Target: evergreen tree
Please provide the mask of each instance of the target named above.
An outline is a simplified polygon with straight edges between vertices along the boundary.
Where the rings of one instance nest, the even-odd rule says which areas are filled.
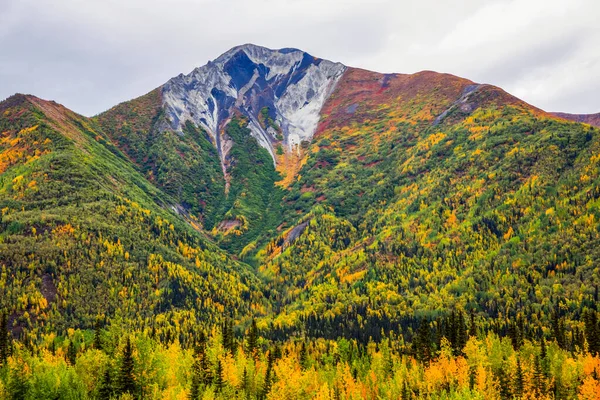
[[[546,345],[544,337],[541,338],[540,349],[540,356],[542,360],[546,358],[547,356],[547,352]]]
[[[130,337],[127,337],[125,346],[123,352],[118,380],[119,391],[121,394],[126,393],[134,394],[136,389],[134,374],[134,368],[133,347],[131,343]]]
[[[206,353],[206,344],[207,340],[204,332],[201,332],[197,343],[194,349],[195,351],[195,361],[193,366],[199,378],[199,383],[206,385],[208,385],[212,382],[213,378],[212,370]]]
[[[249,393],[250,389],[248,372],[246,367],[244,367],[241,385],[241,390],[242,390],[247,394]]]
[[[597,313],[591,310],[586,313],[584,317],[585,331],[585,337],[588,344],[588,350],[591,355],[598,355],[600,352],[600,327],[598,323]]]
[[[464,314],[461,312],[459,312],[456,318],[456,341],[454,351],[456,355],[461,355],[464,348],[468,339],[467,328],[464,317]]]
[[[192,372],[192,380],[189,393],[188,394],[188,399],[191,400],[198,400],[200,395],[200,378],[195,368]]]
[[[0,367],[6,364],[8,358],[10,354],[10,333],[8,329],[8,319],[6,313],[2,313],[0,317]]]
[[[94,331],[94,338],[93,345],[95,349],[102,350],[101,328],[101,324],[99,319],[97,319],[95,324]]]
[[[477,328],[475,320],[475,315],[473,310],[471,310],[470,315],[469,335],[471,337],[477,337]]]
[[[206,385],[210,384],[212,382],[213,378],[213,373],[207,356],[204,354],[200,360],[201,374],[201,382]]]
[[[506,373],[505,368],[501,368],[496,374],[498,376],[500,396],[501,400],[507,400],[512,399],[512,395],[510,387],[511,387],[510,383],[509,378]]]
[[[406,379],[403,383],[401,394],[401,400],[409,400],[412,398],[410,389],[407,382],[406,383]]]
[[[473,366],[472,365],[469,369],[469,387],[472,391],[475,386],[476,380],[476,368]]]
[[[334,386],[334,390],[333,399],[336,400],[342,400],[341,397],[341,391],[338,385],[336,385]]]
[[[514,350],[517,351],[519,350],[522,344],[522,333],[519,328],[517,324],[513,323],[509,323],[508,335],[509,335]]]
[[[192,380],[189,394],[188,395],[188,399],[195,400],[199,398],[200,392],[200,385],[202,381],[202,372],[201,357],[203,357],[204,347],[197,344],[194,349],[194,361],[192,365]]]
[[[73,366],[75,365],[77,356],[77,351],[73,339],[71,339],[68,346],[66,356],[68,363]]]
[[[552,322],[551,320],[553,335],[559,347],[565,349],[564,323],[559,315],[559,309],[557,304],[552,315]]]
[[[255,319],[252,319],[251,325],[248,332],[247,343],[247,350],[248,354],[254,356],[258,345],[258,331]]]
[[[549,372],[549,361],[547,357],[547,349],[545,340],[543,336],[542,336],[541,340],[540,351],[540,360],[542,371],[545,377],[548,376]]]
[[[98,396],[99,400],[110,400],[114,395],[114,387],[112,378],[111,369],[110,365],[108,365],[103,375],[98,392]]]
[[[307,366],[307,351],[305,342],[302,342],[299,354],[299,362],[302,369],[305,369]]]
[[[233,355],[235,352],[235,347],[233,331],[233,322],[229,317],[222,323],[222,336],[223,346],[227,351]]]
[[[276,344],[274,347],[274,352],[273,350],[274,355],[274,359],[276,360],[281,358],[282,357],[282,353],[280,345]]]
[[[217,393],[222,391],[224,385],[223,372],[223,368],[222,363],[220,359],[218,359],[217,362],[215,374],[215,380],[214,382]]]
[[[272,351],[269,351],[269,353],[267,363],[267,367],[265,375],[265,378],[262,390],[261,397],[262,399],[266,398],[266,397],[270,391],[272,386],[272,374],[273,374],[272,370],[273,366],[274,358],[272,354]]]
[[[534,359],[534,367],[533,374],[534,388],[537,396],[542,397],[545,393],[546,389],[545,382],[545,378],[541,363],[540,356],[536,355]]]
[[[431,339],[431,334],[430,330],[429,323],[426,319],[423,319],[420,324],[417,333],[416,337],[413,342],[414,351],[417,359],[422,362],[427,363],[431,360],[433,355],[433,351]]]
[[[51,353],[53,356],[56,355],[56,341],[53,339],[50,343],[49,349]]]
[[[521,359],[517,358],[517,364],[515,373],[514,384],[514,391],[515,397],[519,399],[522,398],[524,391],[524,379],[523,372],[520,360]]]

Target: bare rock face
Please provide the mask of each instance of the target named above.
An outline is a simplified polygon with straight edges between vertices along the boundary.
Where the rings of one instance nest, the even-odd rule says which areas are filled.
[[[267,149],[275,161],[273,144],[276,140],[277,130],[281,131],[283,142],[290,150],[302,142],[311,140],[319,122],[321,108],[346,69],[344,65],[316,58],[304,52],[294,49],[271,50],[263,47],[249,44],[233,48],[205,66],[197,68],[187,75],[180,75],[167,82],[162,88],[164,108],[170,124],[170,129],[180,132],[186,121],[190,121],[206,130],[214,139],[222,159],[227,155],[222,144],[222,130],[232,116],[238,112],[248,118],[250,130],[261,146]],[[277,124],[277,129],[266,125],[262,116],[266,115]]]

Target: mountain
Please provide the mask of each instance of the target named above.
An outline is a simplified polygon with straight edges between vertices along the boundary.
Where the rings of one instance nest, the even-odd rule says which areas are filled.
[[[556,112],[552,114],[561,118],[574,121],[589,124],[600,128],[600,113],[596,114],[572,114],[566,113]]]
[[[186,75],[180,75],[140,97],[88,118],[33,96],[15,95],[0,103],[0,289],[0,309],[8,310],[10,330],[23,346],[15,348],[29,368],[64,365],[49,355],[57,342],[75,368],[63,370],[55,383],[32,382],[45,395],[62,384],[94,398],[103,390],[122,390],[122,380],[130,377],[142,396],[175,397],[199,391],[222,398],[385,398],[510,398],[514,396],[569,398],[595,392],[600,350],[600,327],[598,321],[600,246],[600,130],[541,110],[494,86],[430,70],[409,74],[381,74],[320,59],[296,49],[273,50],[244,44]],[[132,375],[124,374],[128,334],[137,338]],[[20,380],[17,368],[0,375],[0,397]],[[122,375],[113,387],[109,377],[86,378],[95,364]],[[42,352],[41,356],[25,356],[28,348]],[[0,334],[0,365],[4,339]]]
[[[427,70],[414,74],[384,74],[343,66],[292,49],[272,50],[252,45],[238,46],[186,76],[180,75],[143,97],[121,104],[95,118],[120,149],[138,164],[148,179],[179,202],[176,209],[196,219],[221,247],[259,268],[259,274],[275,298],[273,305],[282,312],[273,315],[274,324],[284,330],[299,325],[307,315],[315,315],[323,335],[323,317],[332,324],[326,334],[334,336],[345,330],[348,335],[380,336],[366,326],[380,326],[382,316],[403,326],[402,314],[414,319],[414,313],[433,317],[454,307],[474,308],[490,317],[519,315],[520,307],[511,303],[516,297],[541,309],[549,318],[554,304],[537,295],[550,281],[561,286],[563,296],[593,296],[593,267],[572,254],[585,254],[595,260],[597,234],[584,230],[580,218],[595,218],[596,170],[593,163],[598,131],[587,126],[569,123],[524,102],[497,87]],[[293,121],[293,114],[318,115],[318,123],[304,126],[299,144],[294,135],[302,125]],[[564,262],[577,274],[554,274]],[[354,327],[356,317],[369,321],[369,315],[378,315],[377,320]],[[320,298],[322,292],[328,292],[328,302]],[[272,145],[281,146],[273,156]],[[496,276],[498,269],[509,277]]]
[[[594,300],[594,268],[578,255],[597,258],[595,225],[583,224],[581,218],[596,218],[597,170],[593,165],[598,131],[587,126],[565,122],[495,87],[446,74],[427,71],[411,74],[380,74],[321,60],[293,49],[271,50],[252,45],[238,46],[186,76],[180,75],[144,97],[120,105],[96,117],[114,142],[146,171],[147,177],[180,202],[178,208],[196,217],[219,245],[259,268],[259,274],[275,296],[274,306],[282,311],[272,319],[282,330],[292,328],[313,314],[321,334],[378,337],[382,318],[391,326],[409,324],[415,313],[434,317],[456,307],[478,310],[489,317],[515,316],[523,311],[512,299],[534,305],[549,318],[555,305],[542,294],[549,283],[561,285],[563,296],[584,296],[579,308]],[[319,121],[303,127],[300,144],[294,135],[301,126],[290,115],[318,115]],[[573,272],[556,275],[558,268]],[[282,145],[273,156],[272,145]],[[370,324],[368,315],[379,315]],[[323,318],[332,326],[325,330]],[[357,317],[365,322],[354,326]]]

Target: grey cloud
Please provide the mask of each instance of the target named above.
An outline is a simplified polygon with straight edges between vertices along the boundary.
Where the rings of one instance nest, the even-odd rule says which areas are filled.
[[[600,111],[600,97],[594,95],[600,85],[600,30],[594,18],[600,11],[600,6],[595,0],[573,0],[567,3],[556,0],[511,0],[442,2],[431,0],[414,1],[372,0],[103,0],[0,0],[0,99],[20,91],[56,100],[85,115],[93,115],[119,102],[144,94],[181,72],[186,73],[236,45],[250,42],[274,48],[297,47],[317,56],[359,67],[385,72],[414,72],[425,69],[448,72],[478,81],[496,84],[544,109],[583,113]]]

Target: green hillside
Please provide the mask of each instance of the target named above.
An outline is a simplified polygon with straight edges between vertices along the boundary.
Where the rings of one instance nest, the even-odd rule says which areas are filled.
[[[2,134],[2,170],[0,192],[2,219],[0,238],[0,285],[4,290],[0,306],[11,311],[10,322],[14,333],[25,340],[47,331],[63,333],[69,328],[92,328],[98,318],[105,320],[121,318],[133,328],[148,325],[157,328],[173,328],[171,334],[189,332],[197,321],[217,322],[223,314],[243,317],[254,306],[263,307],[267,304],[261,293],[261,284],[245,265],[235,262],[171,210],[174,200],[151,185],[111,143],[94,122],[70,112],[61,106],[32,97],[16,95],[0,104],[0,130]]]

